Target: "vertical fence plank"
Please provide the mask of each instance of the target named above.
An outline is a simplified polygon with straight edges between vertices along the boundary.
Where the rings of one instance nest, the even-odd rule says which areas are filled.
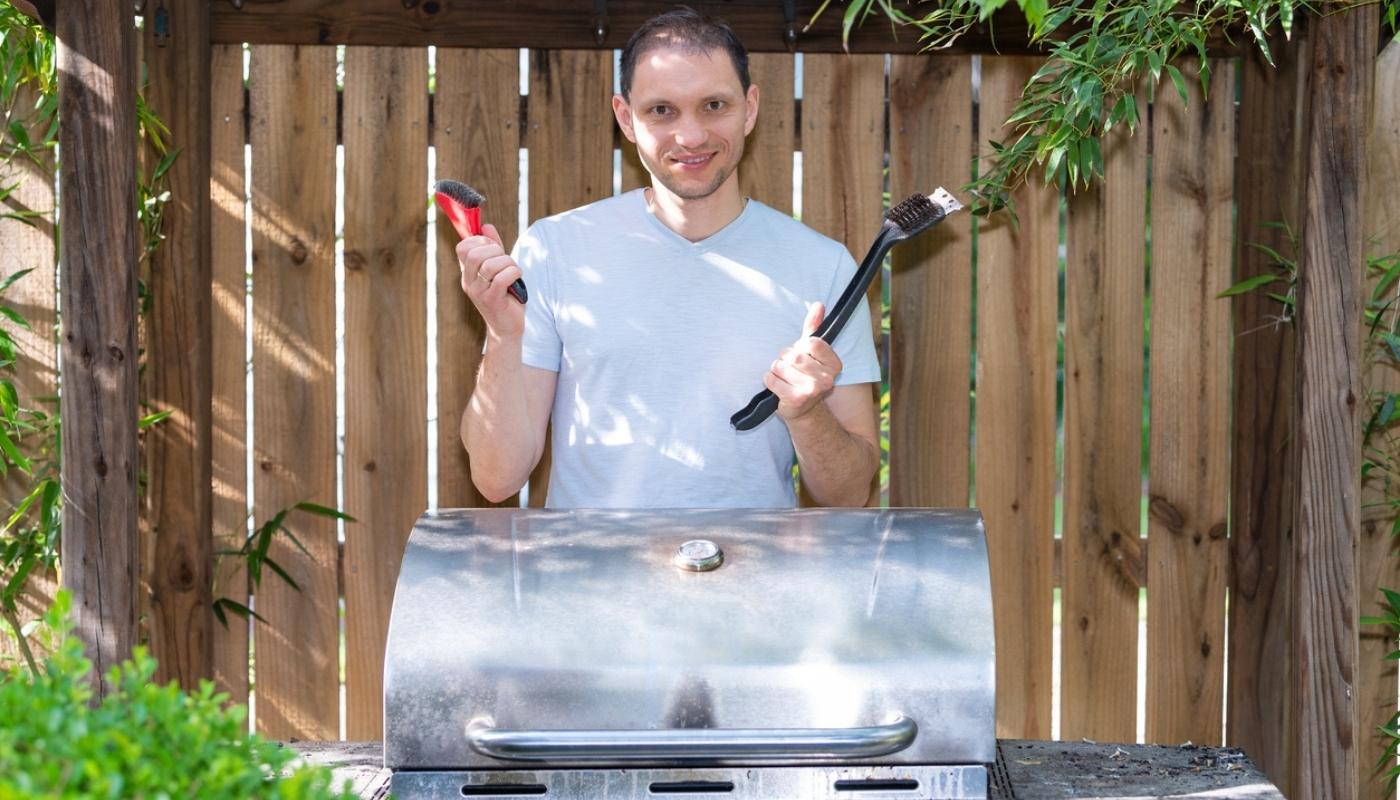
[[[529,188],[529,218],[533,221],[612,195],[613,118],[610,103],[612,92],[612,60],[610,51],[540,50],[531,53],[530,98],[528,106]],[[529,504],[537,508],[546,501],[550,460],[548,446],[529,482]]]
[[[38,153],[38,163],[27,158],[16,158],[0,165],[0,187],[14,187],[0,203],[0,213],[21,215],[26,219],[0,217],[0,277],[26,269],[33,270],[6,291],[0,302],[21,314],[31,327],[8,326],[16,347],[13,381],[21,406],[50,413],[52,409],[40,399],[57,396],[57,345],[55,337],[57,297],[55,289],[54,162],[51,151]],[[21,624],[37,619],[47,609],[57,588],[57,575],[53,571],[35,570],[30,576],[24,593],[17,598]],[[12,122],[23,126],[32,142],[39,142],[48,134],[48,120],[36,118],[33,109],[37,97],[29,87],[16,89]],[[33,479],[16,469],[0,477],[0,487],[8,508],[22,500],[32,488]],[[0,635],[0,659],[21,656],[12,637]],[[41,442],[32,435],[22,440],[26,452],[34,452]],[[32,514],[24,524],[34,524],[38,517]]]
[[[247,533],[246,391],[247,387],[246,321],[245,106],[243,74],[244,52],[240,45],[214,45],[211,54],[210,166],[212,307],[211,332],[213,360],[211,376],[212,439],[211,448],[213,491],[211,518],[214,551],[238,549]],[[227,614],[228,626],[215,624],[213,631],[213,676],[219,690],[228,693],[233,703],[247,703],[249,687],[249,633],[247,620]],[[213,595],[247,605],[249,597],[246,564],[238,558],[215,559]]]
[[[1146,130],[1131,136],[1121,127],[1103,142],[1104,180],[1090,189],[1077,191],[1069,198],[1065,292],[1065,408],[1061,706],[1061,738],[1068,740],[1134,741],[1136,734],[1136,706],[1139,598],[1141,560],[1140,523],[1142,426],[1143,313],[1147,148]],[[1139,119],[1148,119],[1144,92],[1137,99]]]
[[[976,498],[986,519],[993,591],[996,597],[997,679],[997,730],[1000,737],[1048,738],[1051,732],[1053,559],[1058,205],[1057,192],[1035,178],[1013,196],[1020,226],[1014,229],[1005,214],[979,222],[978,291]],[[980,128],[982,138],[1003,139],[1002,125],[1027,80],[1042,62],[1033,58],[987,57],[982,60]]]
[[[168,42],[147,48],[147,103],[169,128],[168,145],[181,151],[165,176],[172,197],[163,211],[164,242],[151,256],[148,289],[151,302],[146,318],[146,398],[150,412],[172,411],[171,416],[147,432],[144,443],[148,483],[143,508],[153,541],[144,551],[155,554],[145,576],[151,597],[150,644],[158,665],[157,681],[177,680],[189,691],[212,674],[211,555],[211,335],[210,325],[211,269],[209,186],[210,154],[210,76],[209,7],[203,0],[173,0]],[[154,41],[154,26],[145,28],[144,37]],[[146,153],[154,163],[158,154]]]
[[[132,97],[137,84],[136,34],[129,7],[110,3],[65,4],[56,14],[57,68],[59,94],[60,197],[62,218],[81,222],[66,229],[62,244],[63,388],[61,398],[62,564],[63,586],[72,592],[74,632],[93,663],[92,682],[98,699],[110,689],[103,676],[129,655],[138,638],[139,581],[138,496],[138,443],[134,421],[138,413],[136,312],[139,230],[133,200],[136,195],[136,120]]]
[[[253,49],[250,70],[253,234],[255,515],[259,524],[299,501],[333,504],[336,493],[334,248],[335,190],[336,61],[334,47],[260,45]],[[336,527],[332,520],[294,512],[287,520],[287,526],[309,553],[304,554],[280,533],[268,553],[298,582],[298,592],[264,569],[255,608],[267,621],[254,626],[258,730],[275,738],[335,739],[339,737],[338,581]]]
[[[345,495],[347,512],[358,521],[346,525],[343,562],[346,644],[346,736],[352,740],[381,739],[383,654],[394,587],[407,535],[427,504],[426,381],[426,260],[424,202],[427,186],[427,50],[403,47],[351,47],[346,49],[343,136],[345,159],[345,340],[346,386]]]
[[[794,56],[789,54],[755,53],[750,55],[750,81],[760,89],[760,112],[756,126],[746,143],[745,153],[739,169],[741,193],[789,215],[792,211],[793,187],[793,154],[795,142]]]
[[[803,172],[802,185],[803,223],[845,245],[857,260],[864,256],[880,223],[883,210],[884,103],[884,55],[807,54],[804,59]],[[882,323],[882,282],[878,275],[867,291],[874,336],[879,343]],[[879,504],[879,470],[873,478],[868,503]],[[804,492],[803,504],[810,503]],[[802,332],[794,330],[794,340]]]
[[[1226,552],[1226,504],[1229,390],[1229,304],[1216,296],[1230,285],[1234,119],[1232,62],[1213,59],[1209,102],[1202,98],[1194,60],[1180,65],[1192,98],[1187,109],[1170,85],[1161,85],[1156,96],[1153,166],[1151,408],[1146,736],[1149,742],[1213,744],[1220,742],[1222,718]]]
[[[1377,48],[1380,9],[1370,6],[1320,17],[1311,27],[1304,143],[1306,174],[1298,268],[1297,402],[1298,490],[1295,518],[1293,636],[1296,668],[1292,677],[1297,705],[1296,748],[1292,788],[1296,800],[1358,796],[1362,757],[1356,689],[1359,652],[1357,563],[1360,526],[1362,313],[1366,246],[1362,220]]]
[[[1375,257],[1400,252],[1400,198],[1392,189],[1400,180],[1400,43],[1391,41],[1375,63],[1374,105],[1368,155],[1364,233]],[[1397,712],[1396,662],[1384,660],[1394,638],[1379,626],[1365,626],[1360,639],[1358,709],[1360,739],[1358,747],[1359,797],[1378,800],[1392,796],[1374,767],[1387,741],[1377,730]],[[1362,615],[1382,614],[1380,588],[1400,589],[1399,556],[1391,530],[1396,514],[1384,504],[1388,497],[1379,478],[1363,482],[1362,506],[1363,514],[1358,556],[1358,594]],[[1388,359],[1374,359],[1369,367],[1368,387],[1371,393],[1400,392],[1400,373]],[[1374,277],[1368,283],[1370,296],[1376,284]],[[1393,287],[1388,296],[1396,297]]]
[[[858,259],[865,254],[880,223],[883,210],[884,55],[807,54],[804,61],[803,170],[803,221],[810,227],[842,243]],[[881,283],[877,278],[869,289],[875,333],[879,334]]]
[[[972,300],[971,222],[968,216],[955,216],[932,232],[893,250],[891,278],[890,385],[890,506],[960,507],[968,504],[970,472],[970,396]],[[890,170],[891,202],[897,202],[915,192],[931,192],[940,184],[955,193],[971,178],[972,131],[971,58],[967,56],[893,56],[890,79]]]
[[[1295,324],[1279,321],[1284,308],[1264,291],[1252,291],[1233,298],[1234,356],[1231,505],[1228,685],[1226,742],[1242,748],[1285,795],[1289,794],[1289,746],[1294,704],[1288,700],[1291,683],[1290,563],[1296,471],[1293,428],[1296,401],[1294,369]],[[1303,194],[1301,140],[1298,128],[1300,71],[1307,33],[1291,46],[1276,48],[1272,66],[1257,53],[1243,59],[1237,166],[1236,281],[1281,270],[1258,244],[1291,258],[1297,255],[1287,230],[1299,231],[1299,202]]]
[[[486,196],[482,218],[496,227],[508,250],[518,236],[519,168],[519,52],[511,49],[494,50],[438,48],[436,59],[436,114],[434,135],[437,179],[462,180]],[[473,390],[485,339],[485,325],[460,287],[460,268],[455,252],[458,234],[442,215],[438,217],[435,274],[437,290],[437,336],[438,502],[440,507],[479,507],[491,505],[475,489],[470,478],[468,456],[460,438],[460,418]],[[516,506],[519,498],[512,497],[497,505]]]

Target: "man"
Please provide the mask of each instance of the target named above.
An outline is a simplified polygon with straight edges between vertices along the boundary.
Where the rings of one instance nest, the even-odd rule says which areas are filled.
[[[833,347],[810,335],[856,270],[844,247],[740,193],[737,170],[746,137],[758,119],[759,88],[749,83],[746,51],[728,27],[687,9],[666,13],[647,22],[634,34],[621,55],[621,93],[611,101],[618,123],[653,178],[649,186],[534,223],[508,256],[494,228],[458,244],[463,287],[487,324],[487,344],[474,394],[463,416],[461,432],[478,490],[495,502],[519,490],[542,455],[548,423],[552,421],[552,463],[547,504],[551,507],[789,507],[795,505],[790,466],[795,452],[804,485],[818,504],[864,506],[880,456],[872,384],[879,379],[868,313],[863,303]],[[764,385],[781,398],[776,417],[743,434],[732,430],[727,419]],[[530,300],[522,307],[505,290],[523,274]]]

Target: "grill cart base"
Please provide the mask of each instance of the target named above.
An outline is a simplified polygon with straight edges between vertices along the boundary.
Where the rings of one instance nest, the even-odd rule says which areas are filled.
[[[999,740],[987,796],[995,800],[1064,800],[1068,798],[1210,798],[1214,800],[1285,800],[1276,787],[1237,748],[1111,744],[1018,740]],[[390,794],[391,772],[382,766],[382,742],[299,742],[291,744],[307,762],[331,766],[336,772],[336,784],[351,780],[353,793],[365,800],[381,800]],[[929,797],[921,792],[905,792],[894,795],[879,795],[862,792],[844,793],[857,800],[894,796],[906,800]],[[454,798],[469,796],[461,794],[461,783]],[[733,800],[735,794],[719,795]],[[543,793],[545,800],[556,795]],[[689,795],[693,798],[714,795]]]

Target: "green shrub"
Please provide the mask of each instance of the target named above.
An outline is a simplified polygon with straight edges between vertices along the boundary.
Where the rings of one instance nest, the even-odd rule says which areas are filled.
[[[206,680],[196,692],[184,693],[175,684],[157,685],[153,680],[155,661],[142,649],[108,675],[109,684],[116,688],[94,706],[88,677],[92,667],[66,618],[71,600],[62,592],[45,620],[61,641],[37,673],[18,667],[0,677],[0,800],[15,798],[353,798],[349,792],[331,789],[331,773],[323,768],[302,767],[283,777],[296,755],[291,751],[246,732],[246,711],[242,706],[225,707],[226,698]]]

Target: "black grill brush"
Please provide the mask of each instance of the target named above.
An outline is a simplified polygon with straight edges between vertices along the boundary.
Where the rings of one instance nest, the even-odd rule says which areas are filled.
[[[859,303],[865,302],[865,293],[889,250],[896,244],[913,238],[939,223],[947,216],[964,207],[952,195],[940,187],[930,195],[914,194],[887,211],[879,233],[860,266],[840,297],[813,334],[832,345]],[[745,407],[731,416],[731,425],[741,432],[755,427],[772,415],[779,405],[779,399],[772,391],[765,388],[753,397]]]

